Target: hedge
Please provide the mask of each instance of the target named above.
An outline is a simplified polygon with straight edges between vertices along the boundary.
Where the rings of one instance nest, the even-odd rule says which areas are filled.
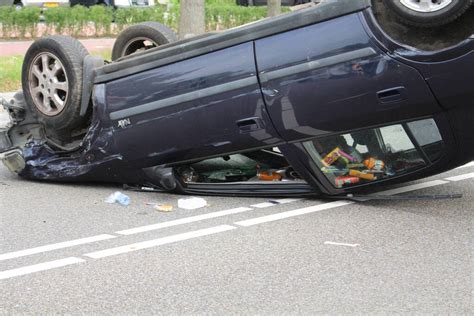
[[[179,18],[179,6],[175,5],[170,8],[158,5],[150,8],[123,8],[115,10],[109,7],[100,6],[86,7],[80,6],[51,8],[41,13],[41,9],[34,7],[25,7],[20,10],[10,7],[0,7],[0,38],[33,38],[45,35],[56,34],[67,34],[80,37],[114,36],[126,26],[145,21],[158,21],[177,30]],[[252,7],[214,5],[206,5],[206,27],[208,31],[225,29],[258,20],[266,16],[266,7]],[[44,20],[41,24],[39,19]]]

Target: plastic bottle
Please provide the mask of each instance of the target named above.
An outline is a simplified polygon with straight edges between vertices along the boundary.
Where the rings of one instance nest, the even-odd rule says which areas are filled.
[[[107,203],[118,203],[121,205],[128,206],[130,203],[130,197],[118,191],[116,191],[108,197],[105,201]]]

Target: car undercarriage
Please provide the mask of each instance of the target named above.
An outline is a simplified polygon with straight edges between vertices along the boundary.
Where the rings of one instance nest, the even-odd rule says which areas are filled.
[[[89,55],[72,38],[52,37],[35,41],[24,60],[23,92],[17,93],[11,102],[1,101],[12,119],[8,127],[0,129],[0,158],[9,170],[27,179],[51,181],[110,182],[162,191],[193,194],[286,196],[314,194],[332,196],[356,192],[372,192],[377,187],[427,176],[455,167],[474,158],[473,134],[474,96],[471,91],[474,37],[470,36],[453,46],[432,51],[425,51],[401,44],[386,34],[378,23],[369,1],[330,1],[282,16],[224,32],[176,42],[170,34],[162,45],[121,56],[111,63]],[[68,47],[71,52],[67,57],[59,47]]]

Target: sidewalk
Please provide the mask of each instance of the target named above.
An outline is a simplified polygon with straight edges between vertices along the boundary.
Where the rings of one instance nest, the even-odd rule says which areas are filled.
[[[34,41],[0,41],[0,56],[24,55],[29,47]],[[86,48],[89,52],[94,51],[98,51],[112,49],[115,39],[113,38],[96,38],[92,39],[85,39],[79,40]]]

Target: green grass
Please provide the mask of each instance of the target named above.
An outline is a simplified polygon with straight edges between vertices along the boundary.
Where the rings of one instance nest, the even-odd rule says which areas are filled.
[[[6,57],[0,57],[0,92],[7,92],[14,91],[19,89],[21,85],[21,69],[23,60],[23,56],[10,56]]]
[[[205,5],[213,5],[230,6],[237,6],[236,1],[237,0],[205,0]]]
[[[205,5],[220,5],[229,6],[229,5],[233,6],[237,6],[236,1],[237,0],[205,0]],[[170,2],[176,5],[179,5],[179,0],[171,0]]]
[[[176,30],[178,26],[179,16],[179,6],[177,2],[174,6],[168,7],[159,5],[149,8],[139,8],[135,7],[113,10],[109,7],[95,6],[88,8],[77,6],[70,8],[61,7],[49,9],[43,13],[45,29],[39,34],[38,24],[40,10],[34,7],[30,7],[20,10],[15,10],[11,7],[5,6],[0,6],[0,21],[2,25],[2,38],[33,38],[53,34],[62,33],[76,37],[90,37],[113,36],[126,26],[145,21],[156,21],[164,24]],[[267,7],[251,7],[237,6],[234,0],[206,0],[206,25],[208,31],[233,27],[267,17]],[[93,34],[89,25],[91,21],[95,27]],[[110,26],[113,20],[116,27]],[[281,10],[286,13],[287,8]]]
[[[10,92],[15,91],[21,89],[21,70],[24,56],[20,55],[14,56],[4,56],[0,57],[0,92]],[[96,55],[101,57],[106,60],[111,60],[111,50],[92,51],[91,55]]]
[[[90,53],[92,55],[99,56],[103,58],[105,60],[110,61],[111,59],[111,50],[107,49],[104,50],[94,51]]]

